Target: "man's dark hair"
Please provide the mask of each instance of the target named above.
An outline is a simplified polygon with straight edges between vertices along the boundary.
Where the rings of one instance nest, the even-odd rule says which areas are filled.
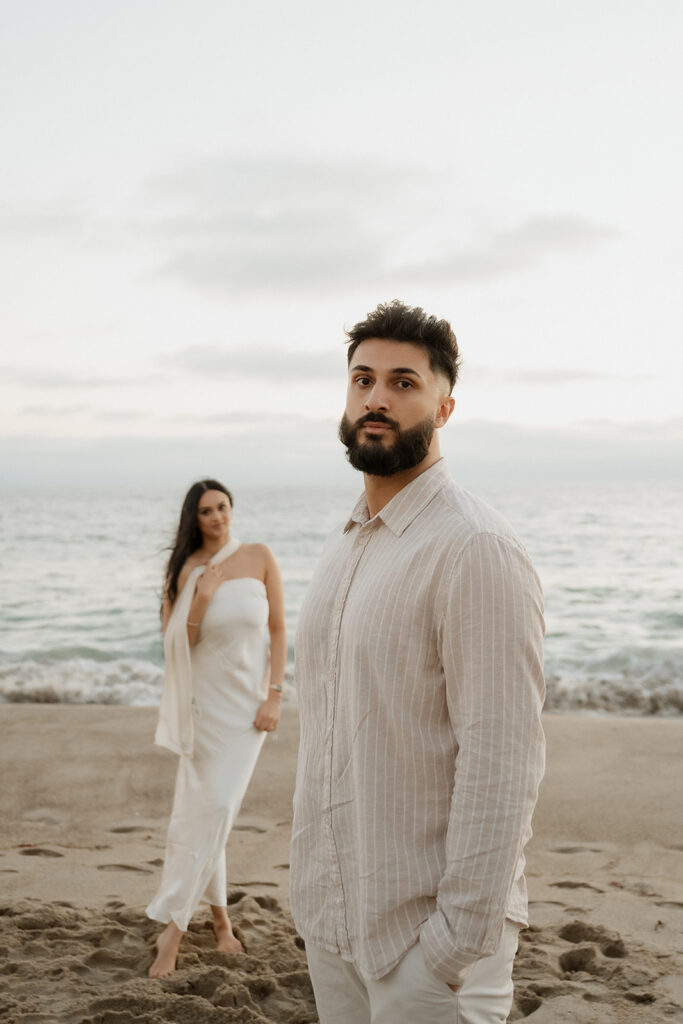
[[[379,304],[365,319],[346,331],[349,341],[347,356],[349,365],[356,349],[362,341],[373,338],[410,343],[424,347],[428,351],[430,366],[433,372],[441,372],[448,378],[451,391],[457,380],[460,358],[458,345],[455,334],[447,321],[428,314],[420,307],[409,307],[398,299],[386,304]]]

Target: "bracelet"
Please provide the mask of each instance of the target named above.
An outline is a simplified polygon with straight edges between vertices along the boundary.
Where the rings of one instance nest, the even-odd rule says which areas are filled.
[[[199,627],[201,623],[197,622],[190,622],[189,619],[186,623],[187,626],[195,627]]]
[[[280,693],[283,691],[283,687],[280,685],[270,685],[268,689],[273,690]]]

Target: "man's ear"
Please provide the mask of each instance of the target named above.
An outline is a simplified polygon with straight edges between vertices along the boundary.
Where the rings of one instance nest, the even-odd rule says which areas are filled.
[[[455,405],[455,401],[453,397],[449,395],[443,395],[437,408],[435,420],[435,427],[438,428],[443,427],[448,421],[453,411]]]

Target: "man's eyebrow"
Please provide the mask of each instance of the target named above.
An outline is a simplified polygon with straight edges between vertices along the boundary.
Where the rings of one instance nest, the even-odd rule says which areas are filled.
[[[390,369],[389,373],[396,375],[411,375],[423,379],[421,374],[417,371],[409,367],[398,367]],[[351,368],[349,372],[354,372],[358,371],[363,372],[373,372],[372,367],[360,364],[357,364]]]
[[[397,375],[410,375],[418,377],[422,379],[422,375],[417,371],[409,367],[398,367],[391,370],[390,372]]]

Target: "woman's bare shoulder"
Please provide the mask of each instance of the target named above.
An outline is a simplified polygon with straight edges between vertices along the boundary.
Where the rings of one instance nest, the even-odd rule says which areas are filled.
[[[265,543],[244,543],[242,546],[246,554],[255,555],[259,555],[264,557],[269,554],[271,554],[270,548]]]
[[[252,543],[243,545],[245,549],[245,553],[254,563],[258,563],[266,569],[268,566],[272,566],[275,562],[275,557],[270,547],[264,543]]]
[[[242,558],[243,558],[242,565],[247,574],[260,578],[265,584],[269,573],[272,569],[275,563],[274,557],[270,548],[265,543],[245,543],[241,546]]]

